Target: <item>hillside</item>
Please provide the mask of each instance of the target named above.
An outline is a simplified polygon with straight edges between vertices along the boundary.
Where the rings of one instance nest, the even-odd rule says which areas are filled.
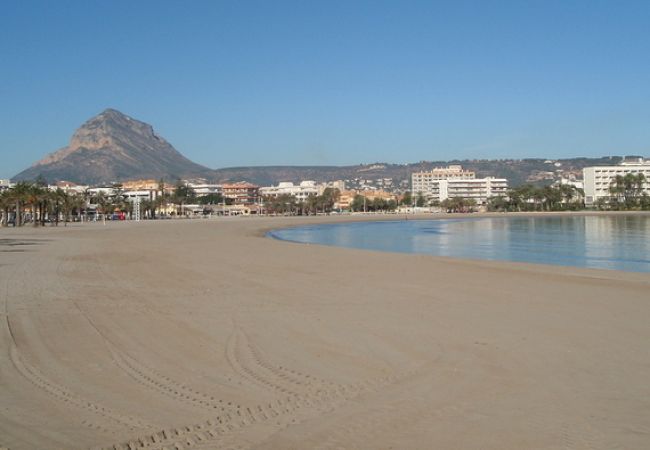
[[[163,138],[155,134],[151,125],[131,118],[116,110],[108,109],[90,119],[75,131],[68,146],[47,156],[13,178],[15,180],[33,180],[40,176],[50,182],[64,180],[85,184],[96,184],[131,179],[154,178],[169,178],[209,177],[213,174],[210,169],[194,163],[185,157]]]
[[[365,180],[392,179],[393,186],[398,186],[410,180],[411,173],[451,164],[459,164],[468,169],[476,171],[478,177],[490,176],[507,178],[513,187],[528,182],[538,184],[549,183],[561,177],[576,176],[580,179],[582,168],[595,165],[618,164],[623,158],[616,156],[597,158],[575,158],[552,160],[538,158],[534,159],[474,160],[427,161],[410,164],[396,164],[378,163],[366,165],[344,166],[272,166],[223,168],[214,171],[214,182],[246,180],[261,185],[276,184],[281,181],[291,181],[296,182],[307,179],[318,181],[345,180],[353,181]]]

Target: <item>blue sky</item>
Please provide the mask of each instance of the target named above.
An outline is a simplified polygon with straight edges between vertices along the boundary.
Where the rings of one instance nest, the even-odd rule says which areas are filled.
[[[109,106],[148,123],[189,158],[213,168],[243,165],[325,164],[340,165],[384,161],[397,163],[459,158],[555,157],[650,154],[650,1],[359,1],[203,1],[3,1],[0,28],[0,177],[10,177],[44,155],[66,145],[73,131],[86,120]]]

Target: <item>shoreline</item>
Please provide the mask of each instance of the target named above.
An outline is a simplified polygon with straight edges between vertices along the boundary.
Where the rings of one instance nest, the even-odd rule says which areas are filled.
[[[297,240],[289,237],[285,238],[279,236],[276,232],[288,229],[308,227],[316,227],[351,223],[370,222],[386,223],[407,221],[407,219],[398,217],[390,218],[377,217],[372,220],[345,220],[319,221],[307,224],[305,223],[269,229],[262,235],[268,238],[296,244],[311,245],[321,245],[349,249],[354,249],[387,253],[395,253],[414,254],[462,260],[531,264],[535,266],[552,266],[556,267],[611,271],[642,274],[650,274],[649,270],[625,270],[614,268],[590,267],[572,264],[565,264],[549,262],[541,262],[499,258],[484,258],[476,256],[439,255],[429,252],[405,251],[350,245],[337,245],[333,243],[313,242]],[[558,217],[566,217],[566,215],[549,214],[539,215],[532,215],[528,214],[522,215],[516,213],[507,215],[487,214],[477,215],[473,214],[451,217],[447,215],[437,215],[433,217],[423,215],[410,219],[414,221],[446,221],[495,219],[506,220],[515,218]],[[602,217],[602,214],[582,214],[578,215],[574,214],[570,217]],[[625,214],[629,216],[639,216],[639,214]],[[650,216],[650,214],[641,214],[642,217]]]

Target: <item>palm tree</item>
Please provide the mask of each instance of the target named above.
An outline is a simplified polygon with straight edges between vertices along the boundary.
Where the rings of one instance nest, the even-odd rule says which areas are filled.
[[[165,189],[166,187],[164,178],[160,178],[158,186],[158,192],[155,201],[152,217],[154,220],[156,217],[156,211],[158,211],[158,214],[161,215],[166,206],[166,196]]]
[[[83,222],[83,217],[87,207],[89,200],[85,192],[80,194],[78,193],[72,196],[72,202],[73,214],[75,209],[79,217],[79,220]]]
[[[29,182],[21,181],[16,184],[11,190],[10,198],[12,199],[15,205],[15,226],[17,227],[22,226],[23,222],[23,207],[27,202],[31,185]]]
[[[105,224],[106,220],[106,213],[107,209],[110,204],[110,200],[108,198],[105,193],[100,191],[97,195],[95,199],[95,203],[99,208],[101,211],[103,219],[103,223]]]
[[[0,226],[4,227],[8,227],[10,209],[14,199],[11,198],[11,190],[8,189],[0,192],[0,208],[2,212],[0,219]]]
[[[51,193],[51,198],[54,204],[55,223],[57,227],[59,222],[60,213],[63,212],[64,220],[64,226],[67,221],[68,211],[69,213],[68,194],[64,190],[58,187],[55,191]]]
[[[155,213],[156,204],[155,200],[150,199],[146,199],[141,201],[141,210],[143,213],[143,217],[149,219],[153,218]]]
[[[625,209],[631,209],[639,205],[639,198],[644,194],[644,187],[646,179],[643,173],[635,174],[629,173],[624,176],[617,175],[614,180],[610,183],[609,190],[610,194],[614,197],[619,205],[622,203]]]
[[[38,184],[32,184],[28,191],[27,202],[31,207],[31,212],[34,227],[38,226],[39,222],[44,222],[44,211],[48,196],[47,189]]]
[[[625,194],[625,181],[623,176],[617,175],[614,180],[611,181],[609,188],[609,192],[615,200],[618,205],[621,201],[625,199],[624,192]]]

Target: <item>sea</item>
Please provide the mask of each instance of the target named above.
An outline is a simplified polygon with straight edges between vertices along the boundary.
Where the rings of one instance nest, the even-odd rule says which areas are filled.
[[[522,262],[637,272],[650,272],[650,216],[616,214],[607,215],[579,216],[575,215],[486,217],[430,220],[405,220],[317,225],[275,230],[269,232],[270,237],[295,242],[390,252],[413,253],[460,258]]]

